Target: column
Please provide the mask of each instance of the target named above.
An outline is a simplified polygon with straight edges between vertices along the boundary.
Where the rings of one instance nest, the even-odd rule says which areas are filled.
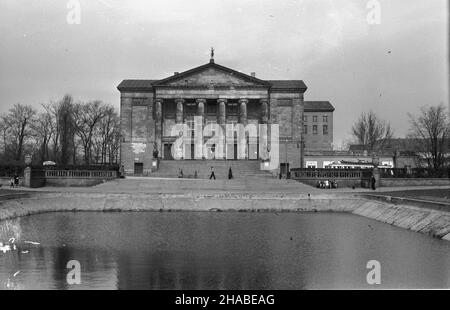
[[[249,151],[250,148],[254,153],[253,146],[256,148],[256,143],[253,143],[252,147],[249,145],[251,137],[250,136],[248,141],[247,138],[245,134],[245,132],[239,132],[237,133],[238,137],[238,142],[237,148],[238,158],[241,159],[248,159],[250,154]],[[242,98],[240,99],[239,100],[239,123],[246,127],[247,124],[247,109],[248,99]]]
[[[195,159],[200,159],[204,158],[203,149],[203,129],[206,123],[205,115],[205,111],[206,99],[196,99],[197,107],[197,116],[201,117],[202,118],[202,122],[203,123],[199,124],[196,123],[194,142],[195,146],[195,153],[194,155]]]
[[[222,126],[225,126],[226,120],[226,105],[227,99],[218,99],[217,101],[219,104],[219,111],[218,120],[218,124]]]
[[[260,100],[261,106],[261,120],[263,124],[267,124],[268,122],[268,103],[267,99],[262,99]]]
[[[265,130],[261,132],[259,132],[259,157],[265,160],[269,158],[269,150],[270,146],[269,144],[268,137],[270,137],[270,127],[268,115],[268,100],[264,98],[260,99],[261,119],[261,124],[266,124]]]
[[[161,146],[162,140],[162,104],[163,100],[161,99],[156,99],[155,102],[155,140],[156,148],[158,152],[158,157],[161,158],[162,156],[162,150]]]
[[[196,99],[197,104],[197,115],[202,117],[203,119],[203,124],[205,124],[205,111],[206,99]]]
[[[219,124],[223,131],[223,135],[220,136],[222,136],[226,135],[226,105],[227,99],[218,99],[217,101],[219,104],[218,124]],[[224,150],[226,141],[225,137],[220,137],[223,138],[221,141],[216,144],[216,159],[226,159],[226,150]]]
[[[179,124],[183,123],[183,109],[184,99],[176,99],[175,101],[177,105],[176,112],[176,123]]]
[[[240,123],[244,125],[245,127],[247,124],[247,109],[248,99],[239,99],[240,107]]]

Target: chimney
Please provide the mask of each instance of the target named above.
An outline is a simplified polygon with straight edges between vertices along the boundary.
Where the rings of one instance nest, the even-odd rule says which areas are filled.
[[[174,74],[175,76],[179,74],[179,72],[174,72]]]
[[[255,72],[251,72],[251,76],[254,77],[256,77],[256,73]]]

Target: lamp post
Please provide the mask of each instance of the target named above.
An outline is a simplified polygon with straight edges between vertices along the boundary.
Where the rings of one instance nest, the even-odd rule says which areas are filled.
[[[287,146],[288,138],[285,138],[285,166],[286,180],[288,177],[288,168],[287,164],[288,166],[287,159]]]

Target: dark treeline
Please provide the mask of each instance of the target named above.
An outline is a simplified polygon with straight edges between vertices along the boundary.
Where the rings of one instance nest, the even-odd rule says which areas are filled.
[[[25,155],[32,155],[33,164],[41,165],[45,161],[53,161],[60,165],[114,164],[119,161],[120,127],[118,114],[112,105],[106,104],[100,101],[75,102],[71,95],[66,95],[60,100],[41,105],[39,110],[27,105],[15,104],[5,113],[0,116],[0,159],[3,165],[23,165]]]

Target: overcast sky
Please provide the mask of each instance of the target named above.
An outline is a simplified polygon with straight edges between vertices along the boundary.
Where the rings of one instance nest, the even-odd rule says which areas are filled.
[[[70,93],[78,100],[102,100],[118,107],[120,95],[115,86],[124,78],[157,79],[201,65],[209,61],[209,48],[214,45],[216,63],[247,73],[255,71],[260,79],[303,79],[308,87],[304,100],[329,100],[336,107],[334,132],[336,145],[349,136],[351,124],[361,112],[371,110],[392,123],[397,136],[404,136],[408,128],[407,112],[416,113],[421,105],[449,104],[448,91],[447,6],[445,0],[381,0],[381,24],[369,26],[367,19],[367,0],[197,0],[193,1],[179,0],[150,1],[146,0],[81,0],[81,21],[80,25],[67,23],[67,0],[0,0],[0,112],[4,112],[13,104],[18,102],[36,106]]]

